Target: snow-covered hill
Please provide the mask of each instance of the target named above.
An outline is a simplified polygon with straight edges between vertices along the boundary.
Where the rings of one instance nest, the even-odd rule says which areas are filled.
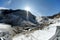
[[[41,17],[37,17],[32,14],[30,12],[28,12],[29,14],[28,15],[29,17],[28,17],[28,21],[26,17],[27,17],[27,14],[25,10],[20,10],[19,8],[18,10],[12,10],[12,9],[10,9],[8,10],[8,9],[2,9],[0,10],[0,22],[1,24],[0,24],[0,32],[5,32],[8,31],[8,35],[9,37],[12,37],[12,40],[58,40],[59,38],[56,38],[58,35],[57,35],[59,33],[60,36],[60,31],[59,31],[60,29],[59,28],[60,27],[60,13],[57,14],[52,16],[41,16]],[[3,36],[5,38],[5,36]],[[8,40],[7,38],[6,40]],[[11,40],[10,38],[9,40]],[[4,30],[6,30],[4,31]],[[0,34],[0,35],[2,35]],[[10,35],[12,35],[10,36]],[[8,26],[7,26],[8,25]],[[59,30],[58,29],[59,29]],[[3,31],[2,30],[3,30]],[[56,38],[56,39],[55,38]]]
[[[59,30],[57,29],[57,26],[60,26],[60,23],[59,22],[56,22],[57,23],[51,24],[51,25],[47,26],[44,29],[41,30],[36,30],[36,31],[34,31],[35,32],[29,33],[29,34],[19,34],[17,36],[13,37],[13,40],[53,40],[54,39],[54,37],[56,37],[57,35],[54,34],[58,34],[56,33],[56,30]],[[56,38],[55,40],[57,40]],[[54,35],[55,35],[55,36]],[[54,36],[54,37],[53,37]]]
[[[55,34],[57,27],[56,29],[57,24],[53,24],[47,27],[42,30],[37,30],[31,33],[23,35],[25,34],[22,35],[20,33],[19,35],[14,37],[13,40],[48,40]],[[59,23],[59,25],[60,25],[60,24]],[[49,29],[48,30],[48,28],[49,28]],[[54,29],[54,30],[53,31],[53,29]]]
[[[47,17],[40,17],[40,19],[38,17],[37,20],[39,22],[39,24],[43,24],[44,27],[42,30],[39,29],[39,30],[36,30],[31,33],[28,34],[26,33],[26,34],[18,34],[18,35],[16,35],[15,37],[13,37],[13,40],[60,40],[60,38],[59,37],[57,37],[57,34],[60,35],[60,31],[59,31],[60,29],[59,28],[60,28],[60,14],[58,18],[56,18],[56,16],[52,19]],[[47,24],[47,25],[44,25],[44,24]],[[58,15],[57,15],[58,16]],[[59,30],[58,29],[59,29]],[[59,33],[59,34],[58,33]]]

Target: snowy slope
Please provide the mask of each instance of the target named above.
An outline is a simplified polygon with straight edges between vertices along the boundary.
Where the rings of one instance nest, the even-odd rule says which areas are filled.
[[[57,27],[55,26],[60,26],[60,23],[58,22],[57,22],[59,19],[56,21],[55,19],[55,23],[50,25],[47,27],[41,30],[37,30],[32,33],[27,34],[23,35],[25,34],[21,35],[23,34],[19,34],[19,36],[16,36],[11,39],[14,40],[48,40],[55,34]],[[11,26],[9,25],[4,24],[0,24],[0,31],[1,33],[1,29],[7,29],[5,31],[11,28]],[[54,30],[53,31],[53,29],[54,29]],[[10,29],[10,31],[11,31],[11,30]]]
[[[0,23],[0,40],[11,40],[11,35],[12,37],[11,32],[12,32],[11,29],[11,25]]]
[[[17,36],[13,37],[13,40],[48,40],[55,35],[57,28],[57,26],[60,26],[60,18],[56,19],[50,19],[49,22],[53,22],[53,24],[49,24],[51,25],[45,27],[45,28],[41,30],[37,30],[32,33],[27,34],[23,35],[19,34],[19,36]]]
[[[48,26],[48,29],[47,27],[42,30],[37,30],[32,33],[24,35],[23,35],[18,34],[21,36],[16,36],[12,39],[15,40],[48,40],[55,34],[57,27],[55,27],[59,25],[60,27],[60,23],[54,23],[56,24],[52,24]],[[54,29],[54,30],[53,31],[53,29]],[[26,37],[27,36],[29,37]]]
[[[36,30],[28,34],[27,32],[26,34],[22,34],[21,33],[16,35],[16,36],[14,35],[14,38],[13,35],[15,32],[14,32],[15,30],[13,31],[13,27],[11,27],[10,25],[6,25],[6,24],[0,24],[0,32],[3,32],[3,31],[9,31],[12,35],[13,38],[12,38],[12,40],[49,40],[51,37],[53,37],[55,34],[57,29],[57,26],[60,26],[60,18],[56,18],[52,16],[53,18],[48,18],[48,17],[38,17],[38,18],[36,18],[36,20],[35,20],[35,17],[32,16],[32,17],[30,16],[30,18],[33,18],[30,20],[31,22],[28,22],[32,24],[32,23],[35,23],[36,20],[37,20],[38,23],[37,24],[38,24],[36,27],[37,29],[38,25],[40,25],[39,27],[41,26],[41,27],[45,27],[41,30],[40,29]],[[7,18],[8,19],[10,20],[9,18],[11,17],[11,19],[13,19],[11,23],[14,21],[14,23],[13,24],[16,25],[17,24],[17,21],[15,22],[14,20],[16,20],[12,18],[18,18],[18,23],[21,23],[22,22],[22,20],[26,20],[26,19],[24,19],[26,17],[23,15],[23,17],[21,17],[21,15],[18,14],[18,15],[16,14],[17,12],[13,13],[14,15],[11,15],[11,14],[8,15],[9,17]],[[21,19],[19,19],[19,17],[21,17]],[[0,7],[0,10],[2,7]],[[3,19],[4,20],[3,22],[6,21]],[[32,21],[34,19],[35,21]],[[7,21],[9,23],[10,21]],[[24,26],[23,23],[21,25],[23,25]],[[17,29],[18,31],[21,31]],[[4,7],[3,9],[5,9]],[[15,15],[15,17],[13,17]],[[16,23],[16,24],[14,24],[14,23]],[[24,23],[27,24],[27,23]],[[1,13],[1,11],[0,12]],[[21,13],[19,12],[19,13]],[[33,22],[31,23],[31,22]],[[41,24],[43,24],[41,25]],[[9,12],[8,12],[9,13]],[[10,15],[10,16],[9,15]],[[17,15],[17,16],[16,16]],[[4,17],[5,17],[5,16]],[[59,17],[59,16],[58,17]],[[5,19],[6,19],[6,18]],[[17,19],[16,19],[17,20]],[[21,20],[22,19],[22,20]],[[21,21],[20,21],[21,20]],[[27,21],[26,21],[27,22]],[[19,24],[20,25],[20,24]],[[29,26],[29,25],[28,25]],[[20,27],[20,26],[19,26]],[[22,27],[22,26],[21,26]],[[23,30],[23,29],[22,29]],[[26,30],[27,31],[27,30]],[[24,31],[23,31],[24,32]],[[29,31],[30,32],[30,31]],[[1,34],[0,35],[1,35]]]

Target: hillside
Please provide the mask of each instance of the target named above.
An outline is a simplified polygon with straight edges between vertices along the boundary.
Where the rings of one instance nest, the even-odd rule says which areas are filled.
[[[57,40],[60,39],[60,38],[59,38],[60,36],[59,35],[60,35],[60,13],[58,13],[51,16],[41,16],[41,17],[37,17],[34,15],[31,12],[28,11],[28,19],[27,19],[27,11],[26,10],[20,10],[20,9],[17,9],[17,10],[12,10],[12,9],[2,9],[0,10],[0,24],[3,24],[3,25],[0,25],[1,27],[0,27],[1,30],[1,28],[5,30],[7,29],[11,34],[12,35],[12,40]],[[4,24],[9,26],[7,26],[7,28],[6,28],[6,26],[5,27],[3,26]],[[9,28],[8,30],[7,28]]]

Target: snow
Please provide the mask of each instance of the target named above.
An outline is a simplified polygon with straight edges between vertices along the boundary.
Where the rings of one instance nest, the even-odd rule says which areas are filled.
[[[44,18],[41,17],[36,17],[37,22],[39,22]]]
[[[48,40],[53,36],[54,36],[56,32],[57,26],[60,26],[59,20],[60,20],[60,19],[57,20],[52,20],[52,23],[54,21],[54,24],[52,24],[48,26],[41,30],[37,30],[31,33],[27,34],[19,34],[19,35],[12,38],[12,40]],[[10,27],[11,29],[11,26],[7,24],[8,25],[4,24],[1,23],[0,26],[0,32],[1,32],[3,28],[5,31],[8,30],[11,31]],[[5,29],[6,29],[7,30],[5,30]]]
[[[13,31],[12,30],[11,25],[6,24],[2,23],[0,23],[0,32],[4,32],[7,31],[12,35],[13,35]]]
[[[0,23],[0,32],[3,30],[8,31],[11,27],[11,25]]]
[[[11,25],[0,23],[0,40],[11,40],[12,39],[11,36]]]
[[[56,32],[57,27],[55,26],[60,26],[60,23],[56,22],[58,23],[52,24],[42,30],[37,30],[32,33],[24,35],[19,34],[19,36],[16,36],[12,39],[15,40],[49,40]]]

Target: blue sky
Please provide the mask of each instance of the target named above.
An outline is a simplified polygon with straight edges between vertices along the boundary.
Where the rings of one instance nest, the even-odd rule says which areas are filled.
[[[32,14],[37,15],[38,16],[43,15],[47,16],[55,14],[59,12],[60,12],[60,0],[0,0],[0,7],[2,7],[14,9],[23,9],[23,11],[25,7],[28,6],[29,6],[31,10],[30,10]]]

